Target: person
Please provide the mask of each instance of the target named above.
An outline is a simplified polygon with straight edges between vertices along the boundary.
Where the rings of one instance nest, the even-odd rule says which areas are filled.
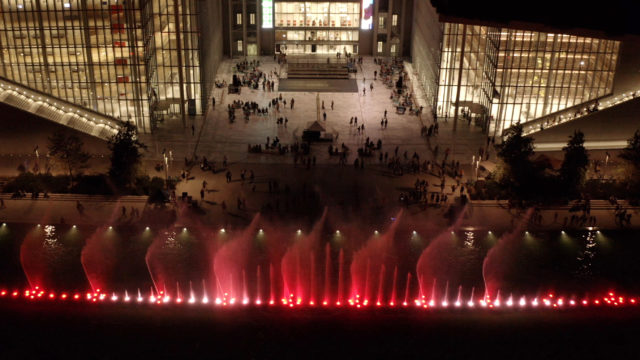
[[[378,70],[374,71],[374,80],[378,79],[377,78],[377,71]]]
[[[215,108],[215,104],[216,102],[215,97],[212,97],[212,107]]]
[[[325,109],[324,100],[322,100],[322,104],[321,107],[323,111]]]
[[[290,109],[293,110],[294,106],[294,98],[292,98],[290,102]]]
[[[192,136],[196,135],[195,134],[195,126],[192,124],[191,128],[192,132]]]
[[[326,116],[327,118],[326,112],[323,112],[323,120],[326,121]]]
[[[373,89],[373,83],[371,83],[370,86],[370,91],[374,90]]]
[[[331,104],[331,110],[334,110],[334,102],[332,99]]]
[[[226,176],[227,183],[230,183],[232,178],[232,175],[230,171],[227,171]]]
[[[204,197],[205,193],[204,188],[200,190],[200,193],[201,201],[204,201]]]
[[[387,111],[385,108],[384,113],[384,117],[386,120],[387,116]]]
[[[366,88],[363,88],[363,96],[366,96]]]

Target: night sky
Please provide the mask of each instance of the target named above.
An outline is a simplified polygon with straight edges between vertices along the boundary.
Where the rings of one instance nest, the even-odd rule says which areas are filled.
[[[640,1],[630,0],[611,0],[595,2],[570,0],[535,0],[531,1],[497,0],[482,1],[474,0],[430,0],[440,15],[462,17],[476,20],[506,23],[512,21],[539,23],[563,29],[580,28],[602,31],[611,36],[618,36],[626,34],[640,35],[640,22],[638,18],[640,11]]]

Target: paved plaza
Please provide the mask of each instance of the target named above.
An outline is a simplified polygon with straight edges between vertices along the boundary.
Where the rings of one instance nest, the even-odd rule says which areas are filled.
[[[433,150],[437,144],[441,155],[447,147],[451,152],[450,157],[463,163],[470,163],[473,155],[483,146],[486,139],[479,128],[460,120],[456,133],[452,132],[452,122],[440,121],[440,135],[429,140],[421,135],[421,127],[433,123],[429,109],[425,109],[420,117],[407,114],[397,115],[390,97],[391,91],[379,80],[373,80],[375,70],[380,70],[371,57],[365,57],[363,63],[355,77],[358,88],[358,93],[304,92],[268,92],[243,87],[240,95],[228,93],[226,89],[214,89],[213,93],[216,98],[216,107],[207,112],[205,116],[191,121],[185,130],[178,119],[164,123],[153,137],[144,137],[146,142],[151,144],[151,150],[160,152],[164,149],[171,149],[177,158],[192,155],[194,148],[199,156],[206,156],[208,160],[220,161],[224,154],[233,162],[262,163],[293,163],[292,156],[248,154],[247,145],[265,144],[268,136],[271,140],[277,136],[283,145],[301,142],[302,132],[311,121],[319,121],[336,139],[334,144],[339,146],[343,143],[352,150],[346,162],[351,165],[357,155],[356,149],[363,145],[367,137],[373,142],[382,141],[383,151],[392,153],[397,145],[401,154],[407,150],[410,157],[415,151],[424,159],[430,159]],[[287,102],[287,107],[281,107],[279,113],[272,112],[267,116],[252,115],[248,121],[244,120],[240,110],[234,123],[229,123],[226,107],[235,100],[256,102],[259,107],[266,107],[270,100],[281,95]],[[338,157],[330,157],[327,150],[329,143],[312,144],[312,156],[316,156],[318,164],[338,164]],[[272,70],[282,74],[287,66],[277,64],[269,57],[262,57],[260,69],[268,75]],[[227,60],[220,67],[217,80],[231,82],[235,60]],[[365,125],[364,132],[359,134],[355,126],[349,126],[350,117],[358,117],[358,125]],[[387,109],[388,127],[383,129],[379,123]],[[287,126],[275,124],[278,117],[285,117],[289,120]],[[291,98],[295,99],[294,109],[289,108]],[[191,130],[191,123],[196,128],[193,136]],[[324,111],[327,115],[327,121],[322,120]],[[277,90],[278,79],[273,75]],[[330,109],[333,100],[335,109]],[[326,107],[322,111],[322,101]],[[377,157],[370,162],[378,162]],[[375,87],[370,90],[371,83]],[[361,93],[366,88],[366,94]]]
[[[215,89],[216,107],[202,116],[188,119],[186,128],[178,118],[165,121],[153,135],[141,135],[142,139],[149,147],[144,159],[142,172],[154,176],[165,177],[165,172],[153,168],[162,160],[162,149],[173,153],[173,160],[169,162],[169,176],[178,177],[185,168],[190,171],[191,180],[178,182],[177,195],[184,192],[199,201],[205,223],[243,226],[255,213],[270,209],[285,216],[292,216],[310,205],[298,199],[313,193],[322,199],[320,206],[329,206],[337,216],[353,221],[376,221],[398,211],[400,207],[399,196],[413,190],[416,179],[428,180],[430,192],[440,192],[440,178],[434,173],[397,176],[378,160],[378,152],[366,159],[364,169],[354,169],[353,162],[357,156],[357,148],[362,146],[368,136],[372,142],[382,141],[382,150],[392,157],[396,147],[401,158],[406,150],[410,158],[416,151],[421,160],[442,161],[444,150],[450,148],[449,160],[459,160],[465,173],[462,184],[476,177],[470,161],[487,142],[479,128],[460,120],[454,133],[451,122],[439,121],[439,136],[421,137],[421,127],[433,124],[429,109],[424,109],[422,116],[396,114],[389,91],[380,80],[373,80],[373,72],[377,67],[371,58],[366,58],[355,77],[359,91],[354,93],[308,92],[267,92],[243,87],[240,95],[228,94],[226,89]],[[99,219],[114,218],[118,221],[133,221],[119,216],[121,207],[135,207],[145,212],[145,197],[106,201],[100,197],[53,197],[48,200],[10,200],[8,194],[3,196],[7,208],[0,209],[0,216],[7,221],[28,221],[37,222],[60,217],[79,223],[92,223]],[[37,145],[41,154],[46,153],[47,137],[61,126],[43,120],[29,119],[5,128],[3,145],[0,149],[0,174],[5,177],[18,175],[17,166],[22,163],[28,168],[35,163],[34,149]],[[308,169],[301,165],[294,165],[293,155],[255,154],[248,152],[248,145],[265,144],[268,136],[272,140],[277,136],[283,145],[301,142],[302,132],[310,122],[319,121],[337,138],[332,145],[339,146],[343,143],[351,149],[345,165],[339,165],[338,157],[328,155],[328,143],[313,143],[309,157],[316,157],[316,164]],[[520,215],[509,210],[504,202],[473,202],[470,214],[463,222],[463,226],[509,229]],[[445,216],[449,204],[460,195],[460,186],[452,190],[455,180],[446,176],[444,192],[450,198],[444,206],[424,208],[418,204],[405,208],[405,216],[417,222],[425,220],[437,227],[448,226]],[[247,122],[238,110],[235,122],[229,123],[226,106],[236,100],[255,101],[261,108],[280,94],[290,104],[291,97],[295,99],[294,110],[287,106],[266,116],[251,116]],[[94,155],[87,173],[105,172],[109,167],[106,143],[81,134],[87,150]],[[223,156],[228,158],[232,181],[227,183],[224,172],[201,171],[197,165],[185,166],[184,157],[192,158],[194,154],[212,160],[220,170]],[[567,207],[543,210],[543,227],[560,228],[567,213]],[[604,203],[593,207],[601,227],[616,227],[613,209]],[[219,71],[218,80],[230,82],[235,61],[227,60]],[[263,57],[260,68],[268,74],[273,71],[284,72],[285,68]],[[86,213],[80,216],[74,206],[77,199],[87,204]],[[365,124],[365,130],[359,134],[355,126],[349,124],[349,118],[358,116],[358,125]],[[386,109],[389,127],[383,129],[379,123]],[[490,168],[496,152],[489,147],[491,160],[482,164]],[[280,191],[269,191],[270,183],[279,181]],[[287,126],[276,124],[277,117],[287,117]],[[199,193],[205,180],[208,185],[202,200]],[[238,199],[246,201],[245,209],[237,209]],[[247,170],[247,181],[240,181],[241,170]],[[248,180],[250,170],[256,175],[253,183]],[[53,167],[53,173],[64,172],[61,167]],[[433,152],[436,146],[440,149],[437,158]],[[183,206],[177,206],[178,214],[182,214]],[[555,212],[559,212],[558,221],[553,220]],[[11,117],[21,116],[19,112],[12,112]]]

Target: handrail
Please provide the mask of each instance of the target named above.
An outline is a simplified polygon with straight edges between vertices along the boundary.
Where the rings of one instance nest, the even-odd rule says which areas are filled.
[[[640,95],[640,90],[630,92],[615,96],[612,95],[600,97],[590,100],[591,106],[586,103],[582,103],[544,116],[527,122],[522,123],[523,127],[523,134],[528,135],[581,118],[588,115],[631,100]],[[597,103],[598,105],[597,109],[593,110],[593,106]],[[504,136],[507,130],[506,128],[501,135]],[[600,101],[609,97],[609,100],[601,102]]]
[[[123,122],[115,118],[81,106],[68,101],[29,87],[0,76],[0,92],[4,93],[8,92],[29,102],[29,106],[16,104],[7,101],[5,96],[2,101],[52,121],[74,128],[85,133],[105,139],[116,133],[118,129]],[[37,112],[41,108],[58,113],[62,119],[57,119]],[[90,124],[91,128],[70,125],[75,118],[83,123]]]

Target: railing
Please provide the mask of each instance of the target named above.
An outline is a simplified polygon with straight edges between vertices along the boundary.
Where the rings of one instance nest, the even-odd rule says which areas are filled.
[[[122,121],[58,98],[40,91],[35,90],[5,78],[0,78],[0,101],[7,104],[47,119],[90,135],[98,137],[106,140],[116,133]]]
[[[600,102],[604,97],[594,99],[589,102],[590,104],[583,103],[527,122],[523,123],[523,134],[528,135],[581,118],[588,115],[628,101],[633,99],[640,95],[640,90],[636,91],[630,92],[613,97],[609,97],[608,100]],[[596,103],[598,103],[597,109],[593,109]],[[503,130],[503,137],[506,131],[507,130]]]

